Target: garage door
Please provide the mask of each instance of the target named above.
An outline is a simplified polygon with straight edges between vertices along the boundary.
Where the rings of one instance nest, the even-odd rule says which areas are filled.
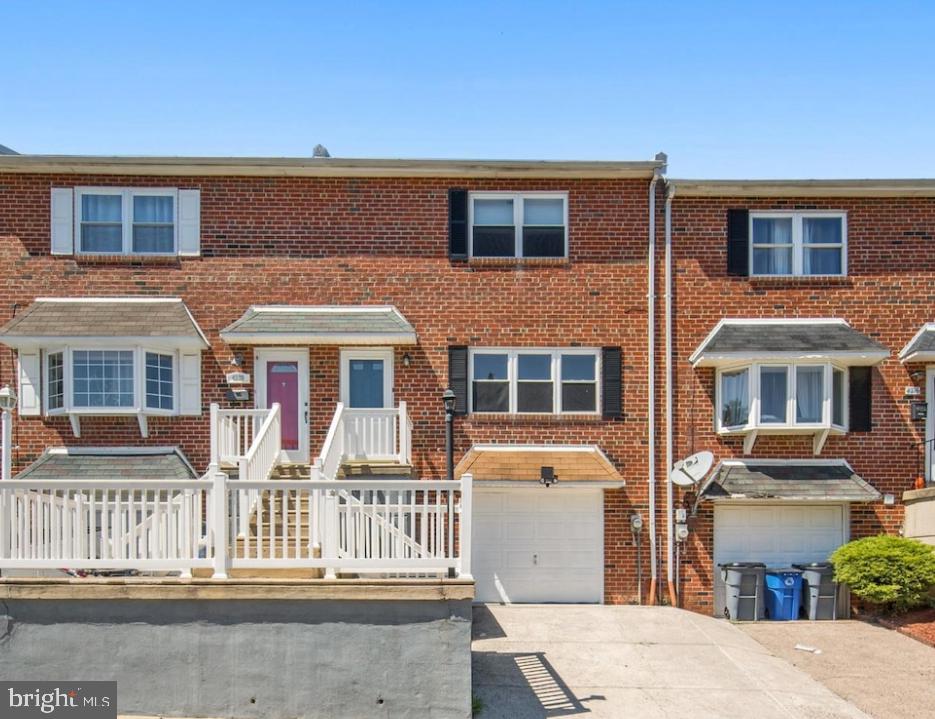
[[[476,602],[540,603],[545,602],[601,603],[603,595],[603,492],[598,489],[587,490],[546,488],[488,490],[477,489],[474,496],[473,523],[472,568],[476,583]]]
[[[735,561],[758,561],[774,567],[788,566],[793,563],[825,561],[834,550],[846,541],[845,509],[843,505],[772,504],[768,505],[717,505],[714,512],[715,614],[719,615],[723,608],[723,584],[717,564]]]

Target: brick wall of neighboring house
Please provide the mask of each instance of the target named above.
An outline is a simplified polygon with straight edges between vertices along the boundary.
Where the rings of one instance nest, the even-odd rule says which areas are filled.
[[[233,352],[243,352],[252,374],[252,349],[226,346],[217,334],[252,304],[394,304],[415,327],[419,340],[408,369],[399,360],[404,349],[396,349],[395,399],[408,401],[414,424],[413,451],[421,476],[440,476],[444,467],[443,415],[440,396],[447,383],[447,346],[454,344],[498,346],[622,346],[623,354],[624,417],[610,422],[591,418],[459,418],[456,422],[456,449],[459,454],[476,442],[598,443],[628,482],[628,488],[605,493],[605,598],[612,603],[635,600],[636,566],[627,517],[634,511],[646,512],[646,253],[648,180],[506,180],[147,177],[4,174],[0,181],[0,319],[7,321],[14,302],[25,308],[36,296],[157,295],[182,297],[212,344],[203,357],[203,403],[224,402],[224,376]],[[50,256],[50,187],[75,185],[156,186],[201,189],[202,257],[196,259],[100,260]],[[520,266],[451,262],[447,256],[447,188],[487,190],[568,190],[570,261]],[[142,441],[135,419],[83,418],[81,440],[73,439],[67,418],[17,418],[15,423],[16,467],[21,469],[50,445],[180,445],[198,470],[208,462],[208,412],[199,417],[149,419],[150,439]],[[338,398],[338,349],[329,347],[310,348],[311,451],[317,454]],[[15,382],[11,350],[0,347],[0,383]]]
[[[883,198],[699,198],[677,196],[673,202],[675,281],[674,285],[676,380],[674,393],[676,410],[674,429],[676,459],[701,450],[712,450],[717,460],[742,456],[742,437],[720,438],[714,433],[714,369],[693,369],[687,359],[721,317],[752,318],[839,317],[888,348],[892,355],[873,370],[873,431],[828,438],[821,457],[846,459],[855,470],[883,493],[894,493],[897,505],[887,508],[881,502],[851,506],[851,536],[898,531],[902,517],[901,496],[919,473],[919,450],[913,445],[924,438],[924,422],[913,422],[903,389],[910,385],[923,386],[924,378],[910,376],[922,367],[901,365],[896,355],[924,323],[932,321],[935,302],[935,199]],[[767,209],[826,209],[847,211],[848,277],[831,279],[768,279],[726,275],[726,225],[728,208]],[[703,506],[686,548],[682,573],[683,600],[688,607],[708,613],[712,610],[713,510],[709,502]],[[758,458],[809,458],[811,454],[811,436],[759,437],[752,456]],[[660,428],[666,419],[659,410]],[[663,478],[660,470],[660,498]],[[660,443],[660,459],[665,447]]]

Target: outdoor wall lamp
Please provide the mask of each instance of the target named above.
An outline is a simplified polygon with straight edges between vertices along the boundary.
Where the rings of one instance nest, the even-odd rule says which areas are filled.
[[[0,430],[0,452],[2,452],[2,463],[0,463],[0,480],[11,480],[12,462],[12,411],[15,407],[17,402],[17,396],[10,386],[6,385],[0,389],[0,422],[2,426]]]
[[[410,367],[412,360],[411,356],[409,352],[405,352],[402,357],[402,363],[404,367]]]
[[[547,488],[558,482],[558,478],[554,472],[554,467],[550,466],[540,466],[540,477],[539,482]]]

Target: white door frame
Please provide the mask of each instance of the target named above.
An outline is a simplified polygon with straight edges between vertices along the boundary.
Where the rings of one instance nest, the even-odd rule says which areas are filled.
[[[259,348],[254,351],[254,372],[256,380],[255,403],[256,408],[265,408],[267,400],[267,366],[269,362],[283,361],[287,362],[296,361],[299,373],[298,384],[299,399],[298,408],[298,420],[299,446],[297,450],[282,450],[282,454],[286,462],[304,464],[309,463],[309,353],[307,348]]]
[[[394,372],[394,350],[390,348],[341,348],[340,353],[340,369],[339,392],[340,400],[345,406],[349,406],[349,390],[350,360],[355,359],[384,359],[384,372],[383,405],[385,409],[394,407],[393,400]]]

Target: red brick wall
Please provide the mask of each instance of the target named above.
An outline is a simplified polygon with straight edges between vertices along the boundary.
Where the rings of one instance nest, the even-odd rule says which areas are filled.
[[[924,322],[932,321],[935,298],[933,236],[935,232],[935,199],[853,199],[697,198],[676,197],[673,203],[675,278],[674,294],[676,374],[675,459],[700,450],[712,450],[717,460],[742,456],[742,437],[720,438],[713,432],[714,369],[693,369],[687,360],[719,319],[726,317],[838,317],[884,345],[893,354],[873,371],[873,431],[829,438],[821,457],[847,459],[857,472],[883,493],[894,493],[898,503],[892,508],[879,503],[852,506],[851,536],[897,531],[902,520],[901,493],[910,488],[919,471],[919,450],[912,446],[923,439],[924,422],[911,422],[909,404],[903,397],[906,385],[923,386],[924,378],[913,379],[910,373],[921,368],[901,365],[896,356]],[[726,276],[726,209],[831,209],[848,211],[848,277],[832,279],[773,279]],[[712,570],[713,513],[710,505],[704,505],[689,541],[682,573],[685,606],[709,613],[712,609]],[[811,436],[758,438],[752,456],[760,458],[811,457]]]
[[[182,297],[212,344],[203,361],[203,402],[224,401],[224,375],[233,351],[242,351],[252,374],[252,350],[225,346],[217,333],[252,304],[394,304],[415,326],[419,340],[408,369],[397,360],[395,398],[408,401],[414,423],[414,458],[422,476],[440,476],[444,470],[443,415],[440,396],[447,383],[447,346],[453,344],[501,346],[623,346],[624,417],[614,421],[571,419],[457,419],[456,448],[458,455],[476,442],[526,442],[597,443],[609,455],[628,482],[627,490],[608,492],[605,511],[606,600],[620,603],[635,599],[635,551],[630,545],[628,517],[634,511],[646,512],[646,287],[647,181],[518,181],[421,179],[181,178],[8,175],[0,176],[0,268],[7,279],[0,288],[0,319],[8,319],[13,302],[25,308],[36,296],[169,295]],[[94,261],[49,255],[49,187],[76,185],[167,186],[202,189],[202,259]],[[447,259],[447,189],[454,186],[482,190],[568,190],[571,262],[522,267],[453,263]],[[208,413],[201,417],[150,419],[150,439],[141,440],[135,419],[83,419],[81,440],[73,438],[66,419],[16,418],[16,466],[22,468],[50,445],[179,444],[199,470],[208,462]],[[318,452],[338,397],[337,348],[310,349],[311,449]],[[10,351],[0,348],[0,382],[14,381]]]

